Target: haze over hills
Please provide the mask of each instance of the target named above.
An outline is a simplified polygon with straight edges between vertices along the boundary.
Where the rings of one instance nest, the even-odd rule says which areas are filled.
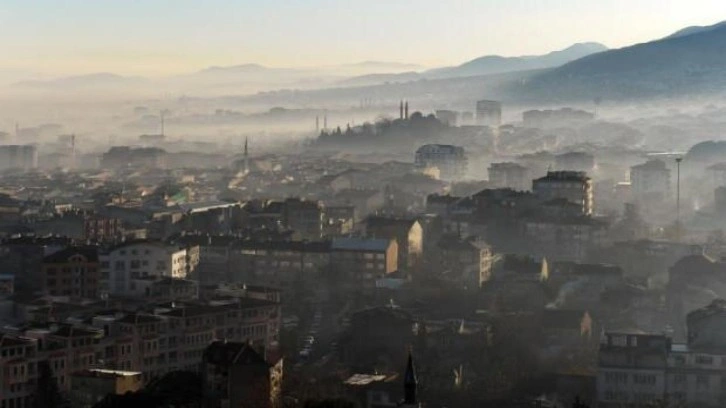
[[[603,44],[593,42],[575,44],[562,50],[554,51],[543,55],[535,56],[505,57],[493,55],[478,58],[454,67],[436,69],[426,72],[425,75],[432,78],[445,78],[494,74],[556,67],[571,61],[593,54],[608,50]]]
[[[687,28],[663,39],[595,54],[573,61],[555,69],[535,75],[525,84],[513,86],[509,92],[569,99],[591,99],[595,97],[603,97],[616,99],[663,96],[687,93],[713,93],[722,89],[726,83],[726,54],[723,49],[726,42],[726,24],[721,23],[708,27]]]
[[[265,100],[281,99],[279,103],[291,102],[290,95],[283,90],[295,90],[300,98],[312,95],[325,100],[336,95],[346,95],[346,99],[367,98],[374,92],[380,98],[393,97],[434,94],[443,100],[460,98],[477,92],[488,97],[511,101],[521,100],[540,101],[591,100],[595,98],[621,99],[671,95],[677,93],[712,93],[726,82],[726,54],[723,46],[726,42],[726,22],[706,27],[688,27],[662,39],[610,51],[600,43],[579,43],[564,49],[537,56],[508,57],[486,56],[469,61],[457,66],[420,71],[416,65],[403,63],[371,61],[316,68],[275,68],[253,63],[221,67],[215,66],[193,73],[158,79],[148,79],[103,73],[40,81],[26,81],[15,84],[17,88],[51,90],[135,87],[155,91],[187,93],[202,96],[239,95],[266,92]],[[380,72],[383,68],[396,71]]]
[[[111,73],[102,72],[83,75],[65,77],[49,80],[33,80],[16,82],[13,86],[20,87],[50,87],[54,88],[73,87],[106,86],[127,85],[144,81],[143,77],[132,77],[119,75]]]
[[[550,68],[559,66],[563,64],[591,54],[607,50],[607,46],[594,42],[587,42],[575,44],[562,50],[555,51],[542,55],[511,57],[506,57],[495,55],[483,56],[456,66],[433,69],[421,72],[387,73],[378,73],[345,79],[338,84],[345,86],[359,86],[379,84],[387,82],[400,82],[424,79],[439,79],[486,75]]]

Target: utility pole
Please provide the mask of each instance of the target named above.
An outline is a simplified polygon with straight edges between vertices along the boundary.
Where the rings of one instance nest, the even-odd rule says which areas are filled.
[[[676,238],[679,242],[681,237],[680,214],[680,165],[682,161],[682,157],[676,157],[677,171],[677,193],[676,202],[677,208],[676,231]]]

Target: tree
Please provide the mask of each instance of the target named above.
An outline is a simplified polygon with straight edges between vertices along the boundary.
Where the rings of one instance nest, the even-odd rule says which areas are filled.
[[[69,402],[61,395],[55,378],[54,377],[48,361],[42,361],[38,363],[38,372],[37,391],[34,400],[33,408],[62,408],[69,407]]]

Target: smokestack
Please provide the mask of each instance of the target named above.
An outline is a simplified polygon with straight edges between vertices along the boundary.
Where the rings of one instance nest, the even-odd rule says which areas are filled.
[[[323,125],[323,129],[326,130],[328,129],[327,122],[327,115],[325,115],[323,119],[324,119]]]
[[[403,119],[404,115],[403,109],[404,111],[403,104],[403,100],[400,101],[399,110],[399,119]]]
[[[315,123],[316,133],[320,133],[319,122],[319,116],[316,116]]]
[[[409,108],[408,101],[406,101],[405,104],[405,119],[408,120],[409,118]]]

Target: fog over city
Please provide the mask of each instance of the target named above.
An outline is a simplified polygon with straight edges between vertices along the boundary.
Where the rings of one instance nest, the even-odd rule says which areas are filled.
[[[287,0],[98,2],[10,1],[0,5],[0,23],[4,28],[0,64],[0,408],[202,407],[206,408],[577,407],[722,407],[726,402],[726,23],[726,3],[709,0],[619,0],[550,2],[478,0],[452,2]]]

